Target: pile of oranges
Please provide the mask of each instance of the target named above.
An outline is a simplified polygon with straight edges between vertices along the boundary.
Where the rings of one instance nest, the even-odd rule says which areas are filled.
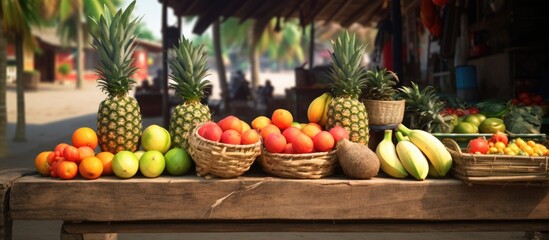
[[[98,138],[95,131],[88,127],[81,127],[72,132],[72,145],[67,143],[58,143],[52,151],[44,151],[39,153],[35,158],[35,167],[42,176],[50,176],[54,178],[68,179],[72,179],[79,175],[83,178],[88,179],[95,179],[103,175],[112,175],[112,171],[111,162],[115,154],[108,152],[100,152],[95,155],[95,150],[98,144]]]
[[[271,118],[264,116],[256,117],[251,123],[251,127],[259,132],[263,140],[264,146],[267,151],[273,153],[303,154],[317,152],[324,152],[333,150],[337,142],[344,138],[348,139],[349,135],[348,131],[342,127],[335,127],[326,132],[318,123],[299,123],[295,122],[291,113],[285,109],[277,109],[273,111]]]

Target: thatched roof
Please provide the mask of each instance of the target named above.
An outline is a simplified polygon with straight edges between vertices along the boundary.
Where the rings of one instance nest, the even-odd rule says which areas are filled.
[[[354,23],[358,23],[364,26],[373,26],[388,13],[388,0],[158,0],[159,2],[165,3],[174,10],[175,15],[182,17],[185,16],[196,16],[198,19],[193,31],[198,34],[202,33],[217,19],[224,19],[230,17],[240,18],[242,22],[249,19],[255,19],[258,23],[266,25],[273,18],[279,17],[284,18],[298,18],[303,26],[315,21],[337,22],[344,27],[348,27]]]

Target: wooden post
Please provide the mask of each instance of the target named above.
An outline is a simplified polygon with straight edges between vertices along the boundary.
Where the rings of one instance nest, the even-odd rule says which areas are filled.
[[[312,70],[314,66],[314,54],[315,36],[315,24],[314,20],[315,19],[311,20],[310,37],[309,62],[309,69],[311,69]]]
[[[401,9],[400,0],[391,0],[391,19],[393,32],[392,39],[392,45],[393,53],[392,51],[393,59],[393,70],[397,75],[401,79],[405,79],[403,78],[402,43],[402,24]]]
[[[161,89],[162,95],[162,110],[163,124],[165,128],[168,128],[169,124],[170,106],[169,102],[168,87],[168,54],[167,25],[167,1],[163,1],[162,10],[162,54],[163,52],[162,73]]]

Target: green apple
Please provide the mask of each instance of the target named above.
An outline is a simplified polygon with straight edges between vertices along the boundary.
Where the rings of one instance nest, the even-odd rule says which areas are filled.
[[[144,153],[141,157],[139,161],[139,169],[142,175],[146,177],[153,178],[157,177],[161,175],[165,168],[165,160],[164,156],[160,151],[154,150],[149,150]]]
[[[192,162],[190,155],[184,150],[180,148],[172,148],[172,149],[168,151],[165,155],[166,165],[166,171],[171,175],[177,176],[182,175],[186,173],[190,170]]]
[[[139,161],[134,153],[129,151],[120,151],[114,155],[112,162],[112,168],[113,172],[117,177],[122,178],[130,178],[134,176],[137,172],[139,167]]]
[[[154,124],[147,127],[143,132],[141,136],[141,145],[145,151],[152,150],[156,150],[164,154],[170,149],[171,145],[171,138],[169,132],[164,128],[158,125]]]
[[[291,126],[293,126],[299,129],[303,128],[302,127],[302,125],[298,122],[292,122]]]

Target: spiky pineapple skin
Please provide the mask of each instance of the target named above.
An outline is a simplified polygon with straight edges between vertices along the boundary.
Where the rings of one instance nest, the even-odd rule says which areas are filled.
[[[138,102],[133,98],[128,96],[120,97],[115,96],[107,98],[100,103],[98,111],[97,122],[97,129],[98,141],[102,151],[107,151],[116,154],[117,152],[125,150],[135,152],[139,147],[139,142],[142,130],[142,119]]]
[[[366,145],[368,145],[369,137],[368,116],[364,104],[359,100],[351,98],[339,97],[333,98],[328,107],[327,118],[327,129],[330,129],[337,125],[344,127],[349,133],[349,140]]]
[[[189,145],[188,140],[193,130],[196,126],[200,124],[211,120],[211,115],[209,107],[198,102],[184,102],[176,107],[170,119],[169,130],[170,135],[172,139],[172,147],[178,147],[187,150],[189,149]]]

